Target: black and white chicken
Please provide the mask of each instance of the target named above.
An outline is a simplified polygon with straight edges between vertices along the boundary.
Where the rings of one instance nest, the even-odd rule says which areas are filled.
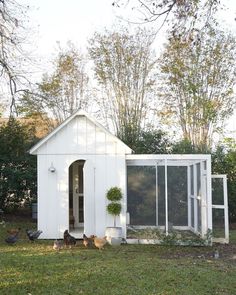
[[[30,241],[35,241],[37,238],[38,240],[38,238],[42,232],[41,230],[35,231],[26,229],[26,233]]]

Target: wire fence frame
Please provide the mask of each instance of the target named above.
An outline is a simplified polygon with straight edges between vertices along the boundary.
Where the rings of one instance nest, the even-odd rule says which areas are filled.
[[[126,161],[127,159],[127,166],[151,166],[155,167],[156,171],[156,225],[159,226],[158,217],[158,200],[159,196],[158,191],[158,171],[157,167],[164,164],[165,170],[165,232],[167,236],[169,234],[169,230],[168,191],[168,173],[167,166],[187,166],[187,203],[188,201],[187,210],[187,218],[188,228],[191,229],[191,205],[190,170],[190,166],[193,165],[194,175],[194,228],[192,228],[195,233],[204,236],[210,228],[209,229],[209,224],[208,207],[212,206],[208,202],[211,198],[211,192],[209,188],[211,188],[210,182],[209,175],[211,175],[211,155],[128,155]],[[205,179],[206,188],[201,190],[205,192],[203,201],[200,196],[197,196],[197,182],[196,177],[197,174],[196,169],[197,169],[195,164],[199,164],[200,170],[199,176],[201,183],[204,176]],[[199,198],[200,207],[201,213],[199,216],[201,216],[201,221],[198,220],[197,208],[197,198]],[[198,222],[201,226],[201,232],[199,232],[198,228]],[[205,211],[202,214],[202,205]],[[203,216],[206,220],[202,222]],[[210,196],[206,195],[210,193]],[[201,170],[204,168],[204,171]]]

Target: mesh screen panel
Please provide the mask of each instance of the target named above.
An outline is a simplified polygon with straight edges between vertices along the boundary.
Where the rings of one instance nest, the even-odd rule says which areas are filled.
[[[200,233],[201,229],[201,201],[199,200],[197,200],[197,209],[198,223],[198,230]]]
[[[194,195],[194,169],[192,164],[190,167],[190,183],[191,189],[190,192],[191,190],[191,195]]]
[[[200,196],[201,194],[201,182],[200,167],[200,163],[199,163],[195,166],[197,166],[197,196]]]
[[[157,174],[158,192],[158,225],[161,226],[165,226],[165,221],[166,223],[165,217],[166,219],[165,208],[165,167],[163,166],[158,166],[157,169]]]
[[[213,231],[213,237],[216,238],[224,238],[225,236],[225,224],[224,209],[213,208],[212,211]]]
[[[183,166],[168,166],[167,170],[168,184],[167,182],[168,188],[168,221],[175,226],[188,226],[188,215],[187,192],[187,167]]]
[[[130,225],[156,225],[156,170],[155,166],[127,166],[127,208],[130,215]]]
[[[213,178],[212,181],[212,204],[215,205],[224,205],[224,200],[223,183],[223,179],[221,178]]]
[[[130,225],[156,226],[154,225],[165,226],[166,221],[165,194],[165,166],[127,166],[127,210],[130,215]],[[188,171],[187,166],[167,166],[168,210],[168,220],[169,226],[188,226]],[[201,200],[197,200],[197,220],[198,230],[201,231]],[[200,165],[197,165],[196,174],[197,183],[196,187],[199,194],[201,193],[200,168]],[[194,201],[191,197],[191,204],[190,208],[191,212],[191,226],[194,227]],[[192,192],[194,185],[193,166],[190,166],[190,189]]]
[[[194,228],[194,200],[195,199],[191,198],[191,227]]]

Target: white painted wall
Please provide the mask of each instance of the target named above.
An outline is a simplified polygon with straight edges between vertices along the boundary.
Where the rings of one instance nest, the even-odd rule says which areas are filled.
[[[85,116],[75,116],[72,120],[46,141],[33,153],[38,155],[38,229],[44,231],[39,238],[48,239],[62,238],[65,230],[69,228],[69,167],[75,160],[85,160],[84,171],[84,228],[86,235],[95,234],[98,236],[104,236],[106,226],[113,226],[113,218],[107,214],[106,209],[107,201],[105,196],[108,189],[112,186],[119,186],[124,193],[123,208],[118,224],[123,227],[123,234],[126,230],[126,210],[125,206],[126,194],[126,169],[125,154],[132,152],[127,146],[113,136],[106,132]],[[56,170],[53,174],[48,170],[52,163]]]
[[[57,155],[61,154],[65,155],[78,154],[100,155],[111,154],[120,154],[131,153],[131,150],[123,143],[114,136],[103,130],[84,116],[77,116],[67,124],[51,137],[41,146],[37,149],[37,154],[52,155]]]

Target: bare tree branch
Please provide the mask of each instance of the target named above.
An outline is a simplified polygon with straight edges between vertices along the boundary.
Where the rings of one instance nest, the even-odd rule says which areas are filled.
[[[0,84],[6,88],[8,84],[10,99],[10,114],[17,110],[16,109],[15,95],[16,95],[18,89],[22,83],[23,70],[22,70],[19,61],[23,56],[21,47],[24,41],[24,35],[23,33],[25,29],[23,25],[26,17],[26,12],[27,8],[21,5],[15,0],[5,0],[0,2],[0,67],[1,77]]]

